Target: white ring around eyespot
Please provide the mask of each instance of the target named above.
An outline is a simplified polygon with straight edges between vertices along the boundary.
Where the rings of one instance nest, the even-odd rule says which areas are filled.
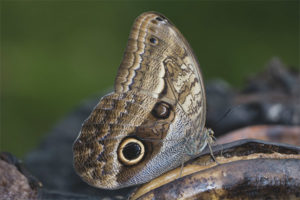
[[[124,140],[123,140],[118,149],[118,156],[121,162],[126,165],[132,165],[136,164],[143,158],[145,153],[145,149],[144,144],[140,141],[134,138],[128,138]],[[136,143],[140,146],[141,150],[140,154],[136,159],[130,160],[129,160],[123,155],[122,150],[128,143]]]

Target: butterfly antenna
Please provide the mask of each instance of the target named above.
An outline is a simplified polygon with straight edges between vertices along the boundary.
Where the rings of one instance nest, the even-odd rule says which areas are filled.
[[[212,130],[208,130],[208,139],[209,137],[208,148],[209,146],[211,156],[216,163],[219,164],[220,164],[216,159],[213,153],[212,148],[212,142],[213,144],[215,140],[216,142],[216,139],[213,134],[213,132],[211,135]],[[215,124],[215,126],[218,126],[219,123],[232,112],[237,108],[242,106],[240,105],[238,105],[227,109],[227,111],[219,118]],[[221,150],[221,157],[222,155],[223,150]],[[223,145],[222,144],[222,149],[223,149]]]
[[[216,126],[226,117],[231,113],[235,110],[233,109],[239,108],[237,107],[241,107],[241,105],[238,105],[227,109],[227,111],[219,118],[215,124]]]

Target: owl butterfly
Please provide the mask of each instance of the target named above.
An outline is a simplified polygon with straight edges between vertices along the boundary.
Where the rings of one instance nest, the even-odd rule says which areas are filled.
[[[186,161],[199,154],[205,147],[210,138],[208,129],[204,128],[206,113],[206,103],[204,86],[198,63],[188,43],[176,27],[166,18],[162,15],[154,12],[148,12],[141,15],[135,20],[129,38],[126,50],[115,81],[114,92],[103,97],[83,125],[80,133],[73,146],[74,160],[74,168],[84,181],[93,186],[106,189],[115,189],[147,182],[167,171],[179,166]]]

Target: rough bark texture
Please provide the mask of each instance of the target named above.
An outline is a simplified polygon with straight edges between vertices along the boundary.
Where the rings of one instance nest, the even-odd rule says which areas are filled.
[[[33,199],[31,200],[37,199],[37,191],[31,188],[27,179],[22,173],[18,171],[17,167],[11,164],[10,164],[3,160],[0,160],[0,194],[1,199],[8,199],[6,200],[15,199]]]

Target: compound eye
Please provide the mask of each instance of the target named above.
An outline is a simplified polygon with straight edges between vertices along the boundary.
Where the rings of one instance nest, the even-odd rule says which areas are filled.
[[[136,164],[140,161],[141,161],[145,154],[145,149],[144,144],[140,141],[134,138],[125,138],[121,143],[118,150],[118,157],[122,164],[123,163],[125,165],[132,165]]]
[[[152,115],[157,118],[162,119],[166,119],[170,116],[171,110],[171,105],[167,104],[169,103],[163,102],[159,102],[157,103],[156,103],[152,111]]]

